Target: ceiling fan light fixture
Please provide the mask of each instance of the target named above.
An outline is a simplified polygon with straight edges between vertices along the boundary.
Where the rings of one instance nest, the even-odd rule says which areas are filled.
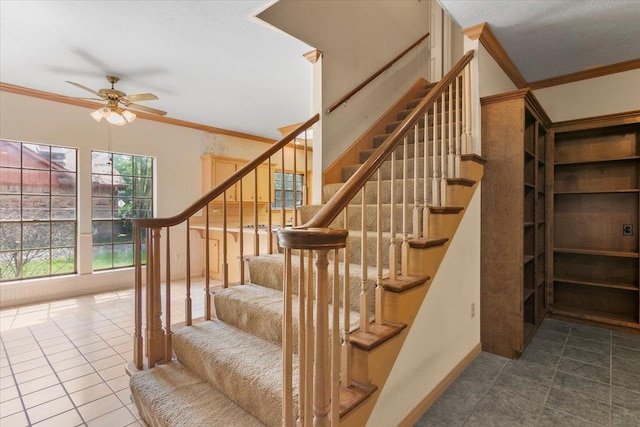
[[[128,123],[130,123],[134,121],[136,117],[136,114],[128,110],[123,110],[122,112],[122,116],[125,118]]]
[[[99,109],[94,111],[90,113],[90,116],[98,122],[100,122],[103,117],[102,110],[102,108]]]
[[[122,126],[128,122],[125,119],[121,114],[116,111],[111,110],[111,112],[107,118],[106,118],[109,123],[119,126]]]

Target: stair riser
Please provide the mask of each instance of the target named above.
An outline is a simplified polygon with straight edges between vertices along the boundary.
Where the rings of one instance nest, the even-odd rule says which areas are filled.
[[[386,134],[377,135],[373,137],[373,145],[375,149],[380,146],[397,126],[396,123],[391,131],[386,130]],[[414,143],[415,137],[415,133],[412,128],[412,130],[408,132],[407,136],[409,145]],[[424,142],[424,128],[420,127],[418,132],[419,136],[419,142]],[[428,140],[429,142],[433,141],[433,126],[429,126],[428,135]],[[442,138],[442,136],[439,124],[436,128],[436,135],[439,142]],[[445,126],[445,138],[449,137],[448,136],[448,125]]]
[[[262,269],[264,265],[261,261],[262,256],[249,259],[250,280],[253,283],[273,289],[282,290],[283,278],[283,268],[280,262],[280,269],[269,266],[266,271]],[[360,293],[362,279],[361,268],[357,265],[350,265],[349,278],[351,300],[350,302],[351,310],[355,311],[359,311],[357,298]],[[292,264],[292,286],[294,295],[298,295],[299,273],[299,258],[294,256]],[[372,294],[375,287],[376,277],[376,269],[370,266],[367,270],[368,279],[367,284]],[[341,290],[344,283],[344,266],[340,264],[339,274]],[[330,282],[333,280],[333,264],[331,261],[328,269]],[[304,269],[307,270],[307,257],[305,261]],[[371,295],[371,301],[373,301],[373,295]]]
[[[365,185],[366,197],[365,204],[376,204],[378,199],[377,181],[370,181]],[[391,180],[385,180],[381,182],[382,189],[380,195],[381,201],[384,205],[391,203]],[[395,180],[395,186],[394,203],[402,203],[403,199],[403,184],[402,180]],[[323,200],[327,200],[336,193],[342,184],[325,186]],[[424,197],[423,179],[418,179],[418,200],[421,204]],[[412,179],[407,182],[408,185],[407,192],[412,203],[413,202],[414,186],[414,180]],[[362,203],[362,190],[350,201],[350,205],[357,205]],[[429,201],[431,194],[431,179],[428,179],[427,195]]]

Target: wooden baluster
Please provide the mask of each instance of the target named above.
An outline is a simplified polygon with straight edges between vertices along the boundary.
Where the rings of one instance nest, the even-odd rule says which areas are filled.
[[[258,171],[257,167],[254,171],[254,205],[253,203],[254,212],[253,210],[254,216],[254,256],[258,256],[260,253],[260,244],[259,229],[258,200]],[[244,262],[243,264],[244,253],[241,259],[241,264],[244,271]]]
[[[435,100],[433,106],[433,119],[432,142],[432,154],[433,158],[432,167],[432,206],[441,206],[440,200],[440,187],[439,185],[440,179],[438,171],[438,153],[439,149],[438,138],[438,128],[437,124],[438,106],[438,102],[439,101]]]
[[[305,352],[306,356],[305,368],[307,381],[301,386],[306,389],[305,393],[306,397],[305,405],[300,411],[304,410],[304,419],[309,427],[313,421],[313,375],[314,363],[313,365],[315,332],[313,312],[314,279],[313,260],[313,252],[309,250],[307,256],[307,276],[306,285],[307,289],[306,294],[307,295],[306,302],[306,348]]]
[[[460,88],[460,76],[457,76],[455,82],[455,158],[454,167],[455,171],[454,178],[460,178],[461,156],[461,141],[460,134],[461,130],[460,125],[460,116],[461,112],[460,103],[460,95],[461,97]]]
[[[447,176],[446,165],[447,167],[447,156],[446,152],[447,150],[446,137],[445,128],[446,130],[445,121],[445,104],[446,102],[445,93],[442,93],[441,98],[441,110],[440,114],[441,134],[440,144],[441,142],[440,153],[440,205],[443,206],[447,206],[446,194]]]
[[[268,203],[267,212],[268,216],[267,221],[268,221],[267,234],[267,250],[268,254],[273,254],[273,245],[272,222],[272,196],[272,182],[273,182],[271,157],[269,157],[268,162]]]
[[[338,249],[334,249],[334,268],[332,286],[333,295],[332,296],[332,346],[331,369],[331,426],[338,426],[340,418],[340,360],[340,326],[339,322],[340,296],[340,289],[339,266],[338,260],[339,256]]]
[[[309,204],[308,193],[308,184],[309,186],[308,177],[309,168],[308,165],[308,130],[305,130],[304,147],[304,174],[303,178],[304,182],[303,192],[303,204],[305,205]]]
[[[296,151],[295,138],[292,142],[293,162],[293,208],[292,213],[293,211],[293,226],[295,227],[298,223],[297,218],[298,214],[297,199],[297,155]]]
[[[187,218],[186,225],[187,229],[186,240],[186,288],[185,311],[185,326],[192,326],[192,310],[191,287],[190,250],[190,220],[191,219]],[[208,241],[207,244],[208,247]]]
[[[405,135],[403,143],[403,173],[402,216],[402,234],[401,257],[401,273],[406,276],[408,273],[408,256],[409,252],[408,233],[408,176],[408,163],[407,159],[408,153],[408,137]],[[392,211],[391,215],[395,215],[395,205],[391,206]]]
[[[466,96],[466,72],[464,69],[460,75],[461,81],[461,91],[460,95],[461,105],[461,144],[462,152],[467,153],[466,134],[466,117],[467,113]]]
[[[239,196],[239,239],[238,243],[239,255],[239,264],[240,284],[245,284],[244,275],[243,257],[244,255],[244,218],[243,185],[243,179],[241,179],[238,184]]]
[[[413,205],[413,221],[412,230],[413,238],[420,238],[420,216],[419,193],[419,120],[414,127],[414,154],[413,193],[414,204]]]
[[[210,206],[208,203],[206,206],[205,221],[205,242],[206,240],[205,249],[205,296],[204,294],[205,305],[204,320],[210,320],[210,309],[209,294],[208,290],[210,289],[210,242],[209,238],[210,234]]]
[[[429,210],[428,206],[429,200],[429,172],[428,168],[429,162],[429,157],[428,153],[429,149],[428,136],[428,111],[426,111],[424,115],[424,121],[425,125],[424,130],[423,153],[423,202],[422,217],[423,221],[422,226],[422,234],[425,238],[429,237]]]
[[[382,285],[383,279],[382,249],[382,222],[383,218],[382,209],[382,175],[380,167],[377,172],[377,210],[376,254],[376,259],[377,273],[375,293],[375,320],[376,324],[381,325],[383,321],[382,316],[383,289]],[[395,213],[395,206],[392,202],[390,205],[392,217]],[[362,188],[363,193],[365,192],[366,186]],[[362,265],[364,269],[366,266]]]
[[[281,155],[281,172],[282,170],[281,182],[281,228],[285,228],[286,223],[285,192],[285,161],[284,148],[280,149]]]
[[[222,234],[223,242],[223,246],[222,250],[223,254],[222,270],[223,288],[228,288],[228,252],[227,219],[228,221],[227,212],[227,195],[225,190],[223,193],[223,236]],[[208,288],[207,291],[207,309],[210,313],[211,303],[211,298],[210,293]]]
[[[161,261],[160,252],[160,239],[161,235],[160,228],[153,228],[151,238],[152,247],[151,280],[147,292],[151,294],[150,309],[150,316],[148,316],[148,324],[150,324],[149,333],[149,348],[148,353],[149,363],[149,367],[164,360],[164,332],[162,326],[162,305],[160,287],[161,278],[160,275]]]
[[[166,275],[165,284],[166,288],[165,293],[165,311],[166,309],[165,318],[165,356],[164,360],[169,362],[172,358],[172,344],[171,321],[171,271],[170,264],[171,266],[170,245],[170,227],[166,227]]]
[[[464,145],[464,154],[471,153],[473,144],[472,141],[472,122],[471,124],[472,116],[471,89],[470,74],[470,63],[464,68],[464,79],[465,85],[463,93],[464,94],[465,126],[465,138],[463,139]]]
[[[449,92],[448,103],[449,101],[448,110],[448,155],[447,174],[447,178],[455,178],[455,148],[454,129],[453,110],[454,106],[453,99],[453,95],[454,87],[451,83],[448,88]]]
[[[313,421],[314,427],[329,426],[329,421],[328,416],[330,408],[330,372],[327,361],[328,355],[327,347],[328,337],[328,265],[327,255],[328,250],[321,249],[316,251],[316,317],[314,370],[313,393],[314,398],[313,407],[314,416]],[[360,316],[368,319],[368,312]],[[366,263],[362,268],[366,271]]]
[[[299,261],[298,292],[298,359],[299,409],[297,425],[301,426],[305,426],[305,415],[304,408],[307,397],[304,385],[307,381],[306,372],[307,355],[306,354],[306,294],[304,260],[304,250],[300,250]]]
[[[344,251],[344,271],[343,294],[343,315],[344,319],[343,332],[342,355],[342,373],[341,380],[343,385],[347,386],[351,384],[351,354],[350,331],[350,285],[349,264],[349,246],[347,241]],[[348,204],[344,210],[344,223],[347,224],[348,218]]]
[[[391,280],[396,280],[398,272],[397,271],[398,262],[397,257],[396,220],[396,216],[392,214],[390,217],[390,231],[389,264],[389,274]],[[395,174],[396,152],[394,148],[391,155],[391,169],[390,192],[390,204],[393,210],[396,203],[396,178]]]
[[[151,368],[155,366],[155,359],[152,346],[153,304],[154,297],[153,274],[153,247],[152,232],[150,228],[146,228],[147,253],[146,272],[146,292],[145,311],[146,315],[145,328],[146,353],[148,361],[148,367]]]
[[[283,322],[282,326],[283,356],[283,399],[282,414],[283,426],[293,426],[293,382],[292,378],[293,368],[293,355],[292,340],[293,328],[292,305],[292,285],[291,248],[285,248],[284,261],[285,259],[284,270],[284,275],[283,292],[284,296],[283,303]]]
[[[368,248],[367,230],[366,193],[363,186],[361,201],[362,208],[361,231],[361,282],[360,305],[360,329],[365,333],[369,331],[369,311],[368,288],[367,254]],[[345,222],[345,228],[348,228],[348,222]]]
[[[135,318],[134,327],[134,362],[137,369],[143,369],[143,347],[142,324],[142,270],[140,229],[134,226],[134,254],[135,266],[134,270],[135,278],[134,287],[135,301],[134,314]]]

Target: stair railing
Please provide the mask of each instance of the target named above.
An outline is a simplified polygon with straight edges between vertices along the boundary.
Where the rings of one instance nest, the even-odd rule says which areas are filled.
[[[229,287],[228,262],[230,256],[236,256],[240,261],[240,284],[245,283],[244,266],[242,260],[245,255],[256,255],[274,252],[272,230],[287,226],[285,188],[283,184],[279,199],[281,214],[276,216],[272,204],[276,201],[271,183],[275,166],[282,170],[284,182],[285,160],[285,148],[293,143],[293,162],[294,202],[292,208],[293,218],[298,217],[297,189],[296,174],[303,173],[305,187],[309,168],[307,161],[308,143],[307,132],[320,117],[316,114],[238,170],[179,214],[166,218],[141,218],[133,220],[134,236],[135,290],[135,318],[133,368],[143,369],[146,354],[147,367],[152,368],[155,364],[169,362],[173,357],[171,337],[172,320],[171,299],[171,264],[179,261],[171,258],[170,228],[186,227],[185,252],[186,273],[185,282],[185,306],[184,325],[189,326],[195,321],[192,308],[191,245],[190,231],[195,230],[202,234],[204,242],[204,320],[210,320],[212,315],[212,287],[209,238],[211,229],[222,233],[221,267],[222,271],[221,287]],[[258,191],[261,186],[258,168],[266,166],[268,171],[268,200],[259,201]],[[252,212],[244,213],[243,183],[249,183],[253,180]],[[296,140],[299,136],[304,146],[304,169],[300,170],[296,157]],[[227,192],[238,191],[238,213],[230,214]],[[227,240],[231,232],[237,233],[239,241],[238,250],[232,255],[228,249]],[[243,244],[245,234],[253,237],[253,250]],[[214,221],[211,217],[214,209],[223,215]],[[161,269],[163,265],[165,270],[163,299]],[[160,246],[163,239],[166,246],[163,254]],[[141,261],[146,252],[146,270]],[[260,219],[265,220],[266,228],[260,227]],[[245,222],[245,216],[251,217],[249,227]],[[307,194],[306,188],[302,193]]]
[[[367,386],[369,380],[366,372],[352,370],[350,360],[354,333],[371,337],[371,332],[385,325],[382,302],[386,287],[413,281],[408,275],[408,254],[411,240],[430,237],[429,212],[447,211],[447,179],[460,178],[460,158],[472,148],[470,62],[474,53],[470,50],[435,86],[311,220],[299,227],[278,230],[278,240],[285,253],[283,290],[285,294],[283,329],[283,425],[292,427],[296,423],[303,426],[338,425],[341,416],[340,391],[355,384]],[[293,250],[297,252],[301,260],[307,258],[307,274],[301,273],[299,300],[299,330],[306,330],[306,334],[298,333],[298,355],[299,411],[294,413],[293,370],[292,274],[291,267]],[[349,251],[347,228],[353,230],[360,227],[360,292],[356,302],[351,299],[349,262],[354,262]],[[383,175],[388,170],[384,166],[390,158],[389,191],[383,191]],[[382,197],[389,193],[390,212],[383,212]],[[357,331],[352,330],[352,316],[360,316]],[[343,285],[341,290],[339,260],[343,261]],[[375,225],[368,218],[368,212],[378,217]],[[409,144],[413,140],[413,159],[409,158]],[[369,278],[368,266],[374,267],[373,280]],[[370,256],[369,242],[375,243],[375,249]],[[357,208],[361,210],[361,223],[357,223]],[[390,224],[382,226],[386,216],[390,216]],[[311,272],[311,261],[315,257],[315,271]],[[357,203],[358,194],[361,198],[360,207]],[[315,312],[315,322],[309,322]],[[395,228],[401,222],[401,231]],[[398,169],[397,160],[403,162]]]

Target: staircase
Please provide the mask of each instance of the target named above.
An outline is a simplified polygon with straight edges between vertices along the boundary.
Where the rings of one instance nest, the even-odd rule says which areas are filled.
[[[385,128],[386,133],[373,138],[370,148],[359,152],[360,164],[343,166],[342,173],[345,184],[326,184],[323,190],[324,206],[303,206],[298,213],[302,227],[279,231],[280,251],[246,257],[247,283],[216,290],[204,321],[195,324],[189,318],[185,326],[172,331],[169,314],[163,330],[160,322],[160,292],[147,285],[147,345],[143,350],[141,301],[137,306],[136,353],[130,384],[133,398],[145,422],[154,426],[236,425],[241,426],[309,424],[315,419],[319,424],[364,425],[392,367],[376,349],[386,346],[397,353],[397,339],[411,327],[416,314],[482,174],[482,158],[462,153],[451,133],[460,131],[451,121],[454,101],[461,111],[463,86],[459,71],[453,71],[449,82],[425,86]],[[146,219],[135,226],[150,228],[147,240],[151,248],[160,246],[158,225]],[[148,254],[147,283],[159,282],[159,260]],[[142,351],[147,354],[147,369],[143,369]],[[135,274],[139,280],[142,274],[138,266]],[[347,201],[336,209],[340,199]],[[141,279],[135,289],[141,291]]]

